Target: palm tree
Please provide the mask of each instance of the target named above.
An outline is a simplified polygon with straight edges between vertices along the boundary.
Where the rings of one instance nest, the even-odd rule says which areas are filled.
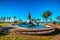
[[[47,18],[48,20],[49,16],[51,16],[52,13],[49,11],[47,11],[43,13],[42,16],[42,17],[46,19],[46,24],[47,22]]]
[[[13,17],[15,22],[16,19],[16,16]]]
[[[44,23],[44,18],[43,21],[42,23]]]
[[[1,22],[3,22],[2,16],[1,18]]]
[[[51,17],[50,19],[50,23],[54,22],[53,21]]]
[[[0,21],[1,23],[1,19],[0,17]]]
[[[60,16],[58,16],[57,19],[59,22],[60,25]]]
[[[6,18],[7,17],[3,17],[4,23]]]
[[[11,18],[12,17],[8,17],[9,22],[10,22]]]
[[[0,21],[1,23],[1,19],[0,17]]]
[[[1,17],[2,22],[5,22],[5,17]]]
[[[7,22],[9,22],[9,17],[5,18],[7,19]]]

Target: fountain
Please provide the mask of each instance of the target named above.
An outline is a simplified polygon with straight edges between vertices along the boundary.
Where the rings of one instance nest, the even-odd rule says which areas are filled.
[[[30,34],[44,34],[53,32],[55,29],[55,27],[53,25],[48,27],[49,26],[41,25],[36,25],[38,24],[32,21],[31,20],[31,16],[29,11],[28,18],[28,19],[26,23],[24,24],[15,24],[20,27],[19,33]]]

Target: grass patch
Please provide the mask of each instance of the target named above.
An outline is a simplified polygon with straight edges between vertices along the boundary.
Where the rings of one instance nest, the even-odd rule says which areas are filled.
[[[0,40],[50,40],[55,36],[46,36],[34,35],[30,35],[18,34],[8,34],[10,35],[0,36]]]
[[[0,28],[2,26],[6,26],[10,24],[11,23],[0,23]]]

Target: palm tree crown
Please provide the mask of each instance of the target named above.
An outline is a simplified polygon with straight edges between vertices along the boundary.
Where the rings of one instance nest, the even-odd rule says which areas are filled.
[[[47,21],[47,20],[49,17],[49,15],[50,17],[52,13],[49,11],[47,11],[43,13],[42,16],[42,17],[46,19],[46,23]]]

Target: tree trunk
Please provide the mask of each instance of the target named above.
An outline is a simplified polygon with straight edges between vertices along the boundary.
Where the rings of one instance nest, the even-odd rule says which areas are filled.
[[[47,23],[47,18],[46,20],[46,25]]]

